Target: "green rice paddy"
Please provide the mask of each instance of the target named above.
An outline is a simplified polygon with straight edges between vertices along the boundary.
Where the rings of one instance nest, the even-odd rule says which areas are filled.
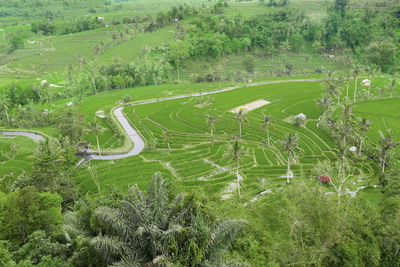
[[[175,181],[175,185],[185,190],[200,190],[215,198],[231,194],[229,186],[236,181],[235,163],[231,156],[226,154],[228,144],[233,143],[239,137],[239,125],[231,109],[256,100],[263,99],[272,103],[249,112],[247,116],[248,122],[243,126],[242,137],[239,141],[245,152],[239,163],[239,172],[242,177],[241,190],[246,199],[250,199],[263,190],[277,190],[286,183],[287,157],[279,142],[289,132],[298,134],[300,151],[296,162],[292,167],[296,182],[318,184],[317,178],[311,176],[311,170],[317,162],[325,160],[336,161],[334,139],[317,126],[317,119],[322,113],[322,109],[316,105],[315,99],[320,96],[322,90],[320,82],[294,82],[247,87],[208,96],[211,103],[207,105],[202,104],[205,96],[186,98],[136,106],[127,107],[123,110],[131,123],[140,133],[147,143],[147,148],[138,156],[111,162],[93,161],[92,164],[99,175],[101,185],[111,184],[120,185],[137,183],[144,186],[150,180],[143,178],[151,172],[160,171],[168,178]],[[355,175],[347,185],[348,190],[355,190],[359,187],[376,183],[375,167],[373,163],[356,162],[357,168]],[[84,192],[94,192],[95,186],[85,166],[80,169],[75,179]],[[274,117],[270,130],[271,146],[266,146],[266,131],[261,127],[263,112]],[[291,123],[291,117],[302,112],[307,115],[307,124],[303,127],[296,126]],[[210,135],[210,129],[205,120],[205,114],[214,114],[217,118],[213,139]],[[170,150],[168,150],[168,142],[165,138],[165,132],[169,133]],[[361,107],[365,103],[356,103]]]

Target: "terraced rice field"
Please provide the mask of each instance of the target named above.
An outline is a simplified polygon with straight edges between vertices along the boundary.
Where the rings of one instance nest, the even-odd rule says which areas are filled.
[[[2,186],[8,186],[9,182],[14,181],[16,177],[17,177],[24,172],[30,172],[33,160],[34,160],[34,151],[38,145],[32,140],[26,137],[19,136],[15,137],[0,136],[0,179]]]
[[[236,179],[235,162],[231,155],[227,154],[228,145],[239,139],[239,124],[231,110],[236,107],[261,99],[272,102],[270,104],[248,112],[246,117],[248,121],[243,127],[240,142],[244,152],[239,162],[239,174],[244,178],[241,182],[241,190],[246,199],[251,199],[258,193],[264,190],[277,190],[286,183],[287,155],[283,150],[279,142],[289,132],[298,134],[300,151],[296,162],[292,167],[295,180],[301,179],[305,182],[318,184],[317,178],[311,176],[311,170],[317,161],[328,160],[336,160],[333,151],[335,145],[332,139],[317,126],[317,119],[323,112],[314,101],[321,95],[321,86],[319,82],[298,82],[293,83],[274,84],[243,88],[213,95],[179,99],[125,108],[124,111],[131,124],[139,131],[147,143],[147,148],[138,156],[114,162],[93,162],[101,184],[135,184],[144,185],[148,183],[150,173],[161,171],[163,175],[175,181],[176,186],[188,191],[193,190],[200,190],[215,198],[228,198],[234,196]],[[91,191],[95,188],[86,168],[82,167],[76,179],[83,191]],[[270,129],[271,147],[266,144],[266,132],[262,127],[263,113],[274,116]],[[307,124],[303,127],[293,125],[291,121],[294,116],[302,112],[307,115]],[[210,133],[210,128],[205,119],[206,114],[214,114],[217,119],[212,139]],[[372,176],[373,170],[372,166],[363,165],[356,172],[366,178]],[[354,177],[349,186],[353,190],[360,186],[359,178]]]

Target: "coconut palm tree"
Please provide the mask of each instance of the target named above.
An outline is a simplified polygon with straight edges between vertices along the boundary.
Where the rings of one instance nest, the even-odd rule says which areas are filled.
[[[215,125],[217,122],[216,116],[213,114],[208,114],[205,116],[206,122],[210,128],[210,135],[212,139],[213,136],[213,130],[215,129]]]
[[[341,144],[339,144],[334,150],[336,153],[339,160],[336,165],[338,170],[338,182],[336,186],[332,180],[331,183],[338,195],[338,204],[339,206],[341,202],[342,188],[343,186],[346,182],[352,175],[350,165],[346,164],[346,160],[347,152],[348,151],[347,147]],[[347,174],[346,172],[347,169]]]
[[[347,72],[346,77],[347,82],[346,91],[346,98],[349,99],[349,90],[351,75],[352,75],[351,72]]]
[[[330,97],[326,95],[322,95],[320,99],[317,102],[318,105],[323,108],[323,119],[325,119],[326,110],[331,106],[332,102]]]
[[[236,166],[236,177],[238,192],[239,197],[241,197],[240,188],[239,169],[239,161],[241,157],[245,155],[245,153],[242,146],[240,146],[238,141],[235,141],[235,143],[233,145],[229,144],[227,149],[225,155],[234,159]]]
[[[272,117],[271,115],[267,115],[263,113],[264,117],[262,123],[263,128],[266,130],[267,136],[267,142],[268,146],[270,146],[270,142],[269,129],[271,125]]]
[[[365,137],[365,135],[368,131],[371,124],[371,121],[367,119],[363,118],[361,118],[359,124],[360,139],[359,150],[359,156],[361,156],[362,149],[362,145]]]
[[[354,105],[348,101],[346,100],[345,100],[342,105],[342,117],[347,121],[348,121],[355,116],[353,114],[353,109]]]
[[[338,98],[339,94],[339,92],[337,84],[331,83],[330,82],[326,88],[326,91],[327,95],[331,97],[332,98],[337,98],[338,100],[339,96]]]
[[[388,161],[393,149],[399,145],[400,143],[398,142],[394,142],[391,133],[390,128],[387,132],[386,137],[380,130],[380,139],[379,143],[378,154],[382,167],[382,173],[386,172],[385,171],[385,167],[388,165]]]
[[[376,73],[377,72],[377,68],[373,68],[369,66],[368,65],[367,70],[368,76],[371,82],[369,85],[368,92],[368,98],[370,95],[371,88],[372,82],[372,80]]]
[[[329,116],[327,119],[327,124],[329,128],[331,131],[335,131],[337,126],[337,119],[332,116]]]
[[[238,235],[246,222],[240,219],[226,220],[208,220],[209,216],[206,212],[190,199],[185,199],[184,194],[178,194],[171,202],[165,180],[157,172],[153,177],[146,195],[136,186],[130,187],[127,194],[121,199],[105,206],[94,207],[89,203],[85,205],[85,201],[80,205],[86,212],[89,218],[84,218],[76,213],[68,213],[65,219],[65,232],[68,240],[84,240],[82,245],[78,246],[76,253],[78,260],[85,260],[91,256],[102,262],[101,266],[215,266],[224,265],[224,254]],[[97,221],[96,227],[92,227],[91,220]]]
[[[242,125],[247,122],[248,122],[247,118],[246,117],[246,111],[244,109],[240,109],[236,116],[236,120],[239,122],[240,132],[239,138],[241,139],[242,133]]]
[[[390,98],[392,98],[393,94],[393,93],[397,87],[397,80],[394,78],[390,80],[385,84],[385,89],[389,91],[390,93]]]
[[[6,115],[7,119],[7,121],[8,125],[10,122],[8,111],[9,107],[10,107],[11,103],[10,99],[5,95],[0,95],[0,108],[3,109]]]
[[[287,166],[287,181],[288,185],[290,183],[289,179],[291,172],[291,168],[290,170],[291,165],[291,161],[295,158],[296,154],[296,150],[297,152],[299,150],[298,145],[298,141],[299,139],[297,134],[294,134],[290,132],[286,135],[285,140],[284,140],[279,141],[288,155]]]
[[[340,144],[345,147],[346,146],[348,137],[353,130],[353,127],[349,121],[345,121],[340,125],[339,129],[339,133],[340,139],[341,140]]]
[[[163,140],[167,143],[168,149],[169,151],[170,149],[170,139],[171,135],[170,131],[167,130],[163,132]]]
[[[101,124],[99,124],[96,118],[91,122],[89,124],[89,131],[93,133],[94,134],[96,138],[98,151],[101,160],[101,152],[99,142],[99,133],[100,135],[103,131],[104,133],[105,128],[102,127]]]
[[[334,82],[335,76],[334,78],[335,72],[336,71],[332,71],[328,70],[329,71],[324,71],[323,83],[324,82],[330,84],[328,83],[332,83],[333,80]]]
[[[343,90],[345,87],[346,82],[346,78],[342,75],[340,75],[336,82],[336,86],[338,89],[338,91],[336,95],[337,97],[337,105],[341,104],[340,103],[340,99],[342,94],[344,94]],[[343,99],[346,99],[346,97],[343,97]]]
[[[360,66],[356,65],[354,66],[353,67],[353,71],[352,69],[353,76],[355,79],[355,83],[354,98],[353,96],[354,100],[355,102],[356,100],[357,91],[358,81],[358,76],[361,72],[361,70]]]
[[[336,153],[338,157],[339,161],[339,172],[338,176],[340,180],[343,177],[344,173],[344,165],[345,159],[347,155],[347,148],[346,146],[342,144],[338,144],[338,145],[334,150]]]

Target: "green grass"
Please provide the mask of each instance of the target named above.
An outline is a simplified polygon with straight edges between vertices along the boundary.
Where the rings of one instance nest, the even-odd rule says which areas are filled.
[[[143,54],[143,50],[145,47],[152,48],[159,46],[167,42],[175,40],[174,26],[170,26],[161,29],[153,33],[140,33],[136,35],[130,40],[110,49],[107,49],[106,52],[99,56],[96,61],[102,64],[112,63],[115,57],[117,57],[123,62],[131,62]]]
[[[370,131],[369,136],[372,140],[377,141],[379,140],[379,131],[382,131],[385,135],[389,128],[396,140],[400,140],[400,117],[399,113],[400,107],[400,103],[398,98],[393,98],[391,99],[387,99],[375,100],[367,102],[358,103],[355,109],[355,114],[360,117],[370,119],[372,122]]]

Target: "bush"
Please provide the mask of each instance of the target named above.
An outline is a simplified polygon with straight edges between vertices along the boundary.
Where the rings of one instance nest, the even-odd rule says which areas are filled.
[[[38,22],[33,22],[31,26],[31,31],[35,33],[39,33],[45,35],[51,35],[55,33],[56,27],[53,23],[46,21],[42,21]]]

